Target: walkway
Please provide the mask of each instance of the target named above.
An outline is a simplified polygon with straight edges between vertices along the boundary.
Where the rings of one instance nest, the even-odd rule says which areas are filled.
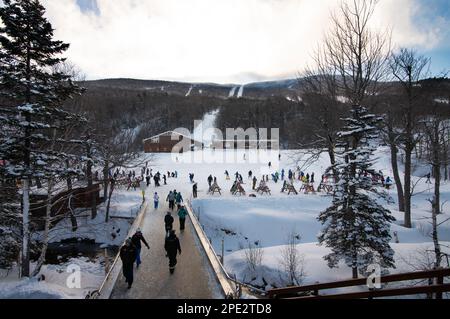
[[[149,204],[142,228],[143,234],[150,246],[150,250],[143,246],[141,254],[142,263],[137,271],[135,269],[133,286],[129,291],[121,273],[111,296],[112,299],[203,299],[222,298],[219,287],[215,279],[208,261],[203,251],[199,249],[198,239],[194,233],[189,218],[186,222],[186,228],[183,234],[179,232],[179,224],[177,216],[173,213],[175,220],[174,227],[180,240],[182,250],[182,254],[178,256],[178,264],[173,275],[169,274],[168,260],[165,256],[164,243],[165,236],[164,225],[164,217],[169,206],[163,205],[157,210],[153,210],[153,205]]]

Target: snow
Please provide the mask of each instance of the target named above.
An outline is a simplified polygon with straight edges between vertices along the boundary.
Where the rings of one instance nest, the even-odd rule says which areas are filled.
[[[227,97],[232,98],[235,96],[235,93],[238,88],[239,87],[233,87],[230,91],[229,96]]]
[[[436,98],[434,101],[438,103],[445,104],[450,104],[450,99],[442,98]]]
[[[2,279],[0,282],[0,299],[84,299],[88,293],[97,289],[101,284],[105,275],[104,265],[99,261],[95,262],[91,261],[84,257],[72,258],[63,264],[55,265],[44,265],[41,270],[38,277],[34,278],[28,278],[17,280],[18,269],[16,267],[5,276],[5,271],[1,271]],[[80,270],[80,285],[70,285],[73,273],[73,269]],[[45,280],[38,280],[43,277]],[[35,267],[33,263],[31,269]]]
[[[216,252],[221,254],[221,240],[225,242],[225,267],[229,274],[236,274],[238,279],[263,287],[263,277],[270,287],[282,286],[284,282],[280,261],[289,233],[299,234],[298,249],[303,258],[306,275],[303,284],[350,279],[351,272],[344,264],[336,269],[329,269],[323,257],[330,252],[326,247],[318,246],[317,236],[323,226],[317,221],[317,215],[331,203],[331,197],[322,194],[290,196],[281,193],[282,183],[267,182],[273,196],[260,196],[251,191],[251,183],[247,176],[249,170],[260,179],[262,173],[267,174],[284,168],[286,176],[289,169],[295,170],[300,165],[305,173],[315,173],[317,186],[321,176],[330,163],[325,154],[307,166],[306,157],[302,157],[305,151],[281,151],[281,162],[278,163],[278,151],[266,153],[254,150],[222,151],[205,150],[180,154],[146,154],[153,172],[178,171],[178,179],[168,178],[167,184],[157,189],[152,184],[147,190],[147,196],[157,191],[163,201],[169,190],[181,191],[185,200],[191,199],[192,187],[188,175],[194,172],[199,192],[199,198],[193,201],[193,206]],[[431,198],[433,189],[423,178],[430,168],[426,165],[417,162],[414,168],[413,183],[417,183],[416,194],[413,198],[412,212],[413,228],[408,230],[402,226],[404,214],[397,210],[395,188],[388,191],[389,201],[379,199],[379,203],[391,210],[397,221],[391,224],[391,234],[397,233],[399,244],[392,239],[391,246],[394,250],[397,269],[391,270],[392,273],[410,271],[420,266],[422,253],[433,246],[430,236],[430,205],[427,199]],[[70,261],[79,262],[92,282],[76,292],[66,288],[64,279],[68,276],[55,266],[44,266],[43,271],[47,279],[45,283],[33,281],[2,280],[0,284],[0,297],[17,297],[26,287],[30,292],[29,296],[45,296],[57,298],[79,298],[102,278],[102,268],[98,262],[90,265],[88,260]],[[107,226],[101,224],[105,213],[101,207],[98,219],[80,218],[79,236],[95,239],[98,244],[110,245],[123,241],[129,220],[113,218]],[[118,217],[133,217],[139,207],[141,199],[139,190],[133,191],[118,190],[114,196],[110,215]],[[245,260],[245,248],[256,243],[263,249],[263,259],[259,275],[251,274]],[[443,251],[449,252],[450,236],[450,221],[443,222],[450,218],[449,205],[444,205],[444,213],[437,218],[444,224],[438,229]],[[388,148],[377,147],[375,169],[392,178]],[[247,196],[235,197],[229,193],[237,170],[244,178]],[[71,237],[71,223],[65,221],[51,235],[53,241]],[[210,174],[217,177],[218,183],[222,190],[222,195],[209,196],[207,178]],[[450,201],[450,183],[442,183],[442,202]],[[203,118],[203,127],[213,128],[214,112]],[[124,229],[115,241],[111,237],[112,227]],[[232,179],[227,181],[224,174],[226,169]],[[270,160],[273,165],[272,170],[266,165]],[[298,190],[301,182],[295,181],[295,186]],[[249,198],[248,194],[255,194],[257,198]],[[223,162],[232,157],[234,161]],[[401,179],[403,167],[400,162]],[[260,161],[251,161],[259,156]]]
[[[196,127],[195,128],[193,133],[193,137],[195,140],[202,141],[206,145],[210,145],[212,142],[214,138],[213,130],[211,130],[215,128],[215,122],[220,111],[219,109],[205,114],[200,124]]]
[[[262,173],[269,174],[276,169],[269,170],[265,161],[251,163],[248,159],[257,155],[258,151],[248,151],[240,150],[233,153],[234,162],[222,162],[218,160],[230,157],[230,151],[207,150],[177,155],[179,160],[177,164],[171,154],[157,154],[152,167],[154,171],[178,170],[179,178],[175,181],[168,179],[169,186],[159,190],[159,194],[174,188],[182,192],[185,199],[190,197],[192,186],[188,179],[188,173],[194,173],[199,189],[199,198],[193,201],[193,206],[216,252],[221,254],[221,240],[225,241],[225,267],[230,274],[235,274],[240,280],[251,281],[250,273],[246,264],[244,250],[248,245],[257,242],[264,251],[262,276],[274,286],[281,285],[280,272],[280,257],[281,251],[286,243],[288,234],[293,232],[301,236],[298,247],[305,260],[306,282],[326,282],[332,280],[343,280],[351,278],[351,271],[343,264],[337,269],[329,269],[323,257],[330,252],[327,248],[318,246],[317,236],[323,226],[317,221],[318,214],[331,203],[331,197],[322,195],[306,195],[290,196],[281,193],[282,183],[275,184],[272,180],[268,184],[273,196],[259,196],[249,199],[248,194],[255,194],[251,190],[251,183],[247,176],[248,171],[252,170],[259,180]],[[413,183],[417,183],[416,194],[413,198],[412,213],[413,229],[403,227],[403,213],[398,211],[395,187],[387,191],[388,201],[380,198],[379,203],[390,210],[397,221],[391,224],[391,246],[395,252],[397,269],[389,270],[394,273],[399,272],[412,271],[422,252],[428,248],[432,247],[430,217],[430,205],[427,200],[432,196],[432,185],[426,184],[423,176],[430,170],[427,165],[416,163],[414,169]],[[287,170],[302,166],[305,173],[315,173],[317,186],[321,176],[330,163],[326,153],[311,164],[306,165],[306,157],[301,158],[305,151],[281,151],[281,162],[278,164],[278,153],[272,155],[272,163],[278,165],[278,171],[284,168],[287,176]],[[376,160],[374,169],[383,171],[385,177],[393,176],[390,166],[389,149],[384,147],[379,147],[375,153]],[[438,229],[443,251],[450,241],[450,221],[444,221],[450,218],[449,206],[444,204],[444,213],[438,217],[439,222],[444,222]],[[240,172],[244,178],[244,188],[247,192],[247,196],[239,197],[232,196],[229,191],[232,185],[235,171]],[[207,194],[207,177],[211,174],[217,177],[219,185],[222,189],[222,197],[217,194],[213,197]],[[450,183],[442,183],[442,202],[450,201]],[[226,181],[224,175],[225,169],[230,173],[231,181]],[[404,262],[405,256],[412,256],[410,265]],[[253,284],[263,283],[261,275]],[[298,189],[301,184],[297,180],[294,185]],[[395,243],[395,231],[400,243]],[[403,167],[400,162],[401,178]],[[245,153],[247,160],[242,160]],[[204,161],[195,162],[196,158]]]
[[[134,219],[138,214],[142,200],[140,192],[118,190],[114,193],[111,200],[110,215],[109,223],[105,223],[106,208],[104,204],[99,206],[96,219],[91,219],[90,211],[82,210],[76,212],[77,218],[78,228],[76,232],[72,232],[72,225],[69,219],[65,219],[58,223],[55,227],[50,230],[49,237],[49,242],[54,244],[63,240],[75,238],[96,240],[94,241],[99,244],[104,244],[112,246],[120,246],[124,241],[130,227]],[[37,233],[33,235],[39,240],[41,233]]]
[[[43,275],[46,279],[39,282],[36,278],[30,279],[18,280],[18,271],[17,266],[6,275],[6,270],[0,269],[0,299],[84,299],[87,294],[99,288],[105,277],[105,266],[103,257],[92,260],[82,256],[77,258],[72,258],[62,264],[56,265],[44,264],[37,278]],[[116,190],[112,197],[109,222],[105,224],[105,204],[99,205],[97,218],[91,219],[88,211],[76,211],[78,226],[77,232],[72,232],[72,226],[69,219],[63,220],[50,230],[50,243],[57,243],[65,239],[77,238],[82,239],[92,239],[103,248],[111,246],[120,246],[125,240],[132,223],[139,211],[142,198],[139,190],[135,191]],[[79,288],[68,288],[67,281],[70,275],[70,268],[75,266],[80,269],[81,279]],[[35,240],[43,234],[34,233]],[[32,264],[32,270],[36,265]]]
[[[244,94],[244,87],[246,86],[242,85],[239,89],[237,96],[237,98],[242,98]]]
[[[191,86],[185,96],[188,97],[189,97],[192,91],[193,87],[194,86]]]

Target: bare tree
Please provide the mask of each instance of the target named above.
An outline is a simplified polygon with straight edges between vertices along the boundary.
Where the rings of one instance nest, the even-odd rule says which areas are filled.
[[[400,134],[400,138],[395,140],[396,146],[391,144],[391,148],[399,146],[403,149],[405,162],[405,169],[403,191],[404,196],[403,205],[405,215],[404,220],[404,226],[408,228],[412,228],[411,215],[411,204],[412,192],[411,185],[412,163],[412,155],[415,148],[421,137],[415,129],[418,123],[416,112],[417,105],[415,100],[419,91],[419,81],[426,75],[430,60],[422,56],[418,55],[415,51],[407,49],[401,49],[398,54],[393,54],[391,59],[390,66],[393,75],[402,85],[406,101],[402,103],[403,123]],[[402,188],[400,179],[396,179],[397,188]],[[398,168],[396,173],[393,165],[394,174],[398,174]]]
[[[315,126],[314,133],[316,140],[306,145],[302,145],[312,149],[311,156],[313,160],[325,151],[328,153],[332,166],[335,166],[337,135],[340,127],[339,118],[341,105],[361,105],[368,96],[377,94],[378,88],[378,82],[387,76],[387,62],[390,50],[390,34],[388,30],[384,32],[373,32],[370,28],[369,23],[373,14],[378,0],[354,0],[349,2],[341,2],[340,8],[331,16],[332,24],[330,32],[326,34],[324,42],[313,55],[314,61],[314,67],[309,67],[304,73],[304,78],[299,80],[304,88],[305,104],[312,104],[311,119]],[[333,170],[335,180],[338,174]]]
[[[245,251],[245,258],[248,266],[251,271],[255,273],[261,265],[264,253],[264,252],[260,244],[256,244],[248,243],[248,247]]]
[[[305,276],[304,257],[300,252],[297,246],[298,242],[302,239],[299,235],[293,232],[288,235],[287,240],[287,245],[282,249],[281,253],[281,257],[280,264],[284,271],[284,275],[287,279],[287,285],[292,286],[296,286],[301,285],[303,281]]]

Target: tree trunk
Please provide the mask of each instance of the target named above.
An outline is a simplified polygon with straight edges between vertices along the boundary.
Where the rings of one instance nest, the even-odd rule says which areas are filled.
[[[73,189],[71,177],[69,176],[66,178],[67,188],[69,191]],[[66,168],[68,169],[70,168],[70,164],[68,159],[67,158],[65,162],[66,164]]]
[[[90,193],[89,195],[91,199],[91,218],[94,219],[97,217],[97,209],[96,196],[97,195],[92,192],[93,188],[93,182],[92,165],[93,167],[92,158],[92,154],[91,145],[87,143],[86,151],[86,155],[88,159],[87,166],[86,174],[87,176],[87,186]]]
[[[45,226],[43,236],[43,246],[39,257],[37,263],[36,267],[32,273],[32,277],[37,276],[40,271],[41,268],[45,261],[46,254],[48,246],[51,215],[52,203],[53,195],[52,197],[53,186],[53,182],[51,178],[50,178],[48,182],[47,199],[46,207],[46,211]]]
[[[399,212],[405,212],[405,199],[403,189],[403,187],[399,173],[398,166],[398,149],[393,128],[392,119],[389,114],[388,134],[391,156],[391,165],[392,167],[394,180],[396,184],[398,200]]]
[[[108,197],[108,188],[109,174],[108,169],[109,171],[109,163],[107,160],[106,162],[103,169],[103,176],[104,180],[103,183],[104,187],[103,192],[104,192],[103,196],[105,199],[105,201]]]
[[[22,211],[23,218],[22,233],[22,245],[21,268],[21,277],[29,277],[30,273],[29,247],[29,236],[30,238],[29,229],[29,217],[30,213],[29,190],[30,192],[29,185],[29,181],[26,177],[23,181],[23,199],[22,206],[23,204]]]
[[[105,218],[105,222],[108,223],[109,219],[109,215],[111,199],[114,189],[114,183],[111,183],[110,187],[110,191],[109,192],[107,204]]]
[[[408,146],[407,145],[405,152],[405,169],[404,190],[405,188],[404,197],[405,208],[404,221],[404,226],[407,228],[412,228],[411,213],[411,173],[412,165],[411,160],[412,154],[412,150],[413,149]]]

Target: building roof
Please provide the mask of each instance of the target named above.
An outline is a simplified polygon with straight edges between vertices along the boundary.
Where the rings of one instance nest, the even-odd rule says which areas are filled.
[[[176,135],[181,136],[185,138],[190,139],[192,141],[201,143],[201,142],[196,140],[190,136],[187,136],[183,134],[179,133],[175,131],[167,131],[162,133],[161,133],[152,137],[144,139],[143,142],[145,143],[146,141],[158,138],[161,136],[168,135]]]

